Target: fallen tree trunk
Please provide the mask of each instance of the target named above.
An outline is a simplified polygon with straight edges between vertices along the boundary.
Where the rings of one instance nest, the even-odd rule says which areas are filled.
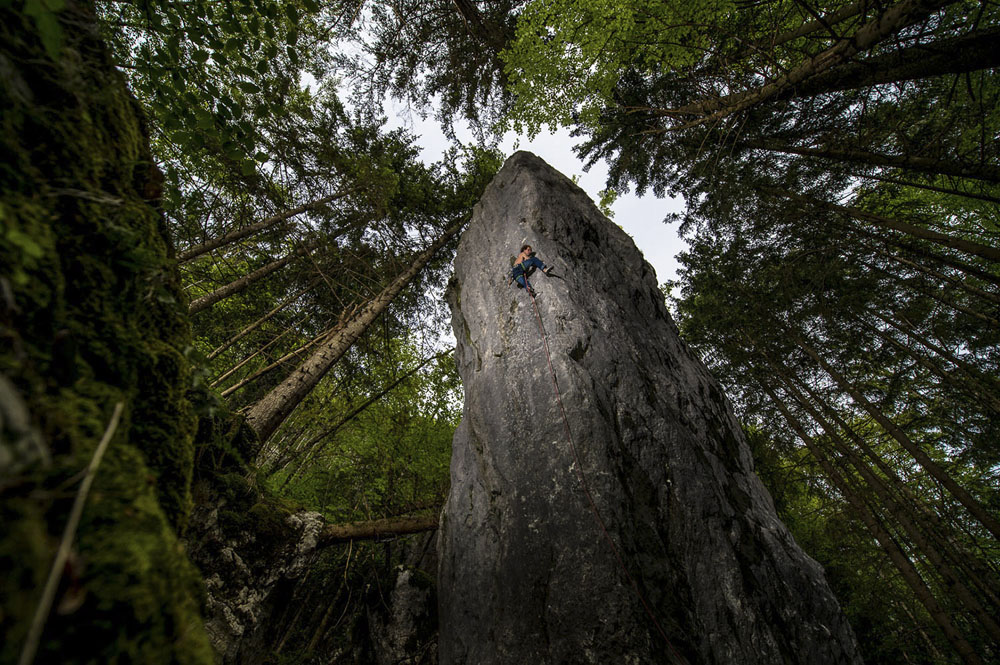
[[[388,536],[398,536],[436,530],[438,526],[438,516],[436,512],[428,515],[410,515],[380,519],[370,521],[324,526],[318,538],[319,547],[357,540],[370,540]]]

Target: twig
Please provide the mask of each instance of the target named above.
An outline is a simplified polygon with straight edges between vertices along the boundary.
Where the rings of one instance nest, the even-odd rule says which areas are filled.
[[[85,502],[97,470],[105,451],[117,428],[125,403],[118,401],[104,434],[97,447],[78,491],[51,569],[17,665],[30,665],[35,657],[43,628],[50,611],[62,572],[69,554],[74,536],[80,521]]]

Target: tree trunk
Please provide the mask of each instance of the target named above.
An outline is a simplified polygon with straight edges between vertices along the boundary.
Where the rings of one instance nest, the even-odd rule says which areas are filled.
[[[851,506],[887,555],[915,595],[944,634],[946,638],[967,665],[983,665],[981,660],[966,639],[951,622],[949,615],[939,604],[910,560],[866,504],[857,495],[847,481],[833,465],[796,418],[768,384],[757,379],[759,383],[789,424],[820,464],[834,485]]]
[[[778,377],[792,396],[822,428],[840,453],[846,457],[891,516],[898,522],[916,547],[930,562],[934,570],[944,580],[946,588],[971,612],[994,641],[1000,643],[1000,627],[942,556],[936,543],[931,543],[918,526],[916,521],[922,517],[912,512],[915,504],[908,502],[901,502],[855,451],[843,441],[837,429],[819,413],[809,400],[801,394],[780,368],[774,368],[782,374]],[[895,477],[894,471],[890,477]]]
[[[855,173],[856,177],[874,180],[880,182],[884,182],[901,186],[927,190],[954,196],[994,203],[1000,203],[1000,198],[980,193],[966,192],[951,188],[940,187],[923,183],[910,182],[882,176],[862,173]]]
[[[993,412],[1000,415],[1000,400],[975,379],[971,377],[963,382],[940,366],[890,335],[862,318],[857,316],[858,321],[881,339],[891,344],[905,353],[916,362],[935,375],[945,381],[955,389],[973,399],[982,401]]]
[[[910,47],[866,60],[847,62],[810,77],[776,95],[774,99],[793,99],[868,87],[875,85],[954,74],[960,74],[1000,66],[1000,51],[994,47],[1000,37],[1000,28],[986,28],[969,34]],[[724,96],[716,100],[698,102],[673,110],[671,114],[700,114],[715,111],[738,103],[756,91],[744,91]]]
[[[943,297],[939,293],[921,288],[911,284],[906,284],[906,288],[923,297],[936,301],[948,309],[980,320],[988,326],[994,328],[1000,328],[1000,321],[992,317]],[[873,272],[882,274],[898,283],[904,283],[905,278],[881,266],[869,262],[859,258],[858,263]],[[943,291],[944,287],[939,284],[939,291]]]
[[[321,530],[318,540],[318,546],[325,546],[357,540],[369,540],[392,536],[404,535],[436,530],[438,526],[439,518],[436,512],[428,515],[394,517],[370,521],[326,526]]]
[[[888,252],[884,250],[877,250],[881,254],[893,261],[909,267],[914,270],[921,272],[941,282],[950,284],[965,291],[970,294],[990,301],[995,304],[1000,305],[1000,295],[983,290],[969,284],[965,281],[949,276],[917,263]]]
[[[793,201],[805,204],[817,209],[831,211],[880,226],[898,231],[914,237],[978,256],[993,262],[1000,262],[1000,249],[965,240],[911,224],[872,213],[853,207],[843,206],[802,195],[785,189],[766,188],[765,191],[776,194]]]
[[[918,463],[936,479],[992,533],[994,538],[1000,539],[1000,523],[984,507],[941,468],[893,422],[878,409],[855,387],[851,384],[813,349],[794,333],[790,336],[796,345],[821,366],[824,371],[868,413],[898,442],[909,452]]]
[[[975,31],[970,34],[926,44],[922,44],[866,60],[850,62],[808,79],[792,89],[788,90],[776,98],[783,99],[807,97],[883,84],[948,75],[961,74],[1000,66],[1000,50],[995,47],[1000,39],[1000,28],[988,28]]]
[[[868,240],[864,246],[874,251],[883,250],[887,246],[907,252],[915,256],[925,258],[940,264],[957,270],[980,281],[1000,286],[1000,277],[988,273],[974,266],[954,258],[931,251],[927,248],[912,243],[906,242],[899,238],[877,234],[869,229],[847,222],[839,217],[838,222],[843,229],[851,233],[857,234]],[[870,244],[873,242],[878,243],[877,245]]]
[[[210,386],[215,388],[237,371],[249,362],[275,344],[290,331],[294,329],[296,324],[287,328],[261,347],[211,382]],[[301,318],[298,323],[302,323],[306,320]]]
[[[254,331],[298,298],[314,287],[315,287],[319,280],[317,279],[312,281],[304,288],[287,298],[266,314],[245,328],[212,351],[205,359],[209,361],[213,360],[219,355],[225,351],[238,341]]]
[[[927,157],[903,155],[890,155],[857,149],[824,147],[820,148],[801,147],[774,140],[755,140],[742,143],[745,147],[762,149],[769,151],[860,164],[868,166],[895,168],[937,175],[943,175],[980,180],[992,183],[1000,183],[1000,168],[987,164],[971,165]]]
[[[923,20],[939,9],[953,3],[955,0],[904,0],[888,8],[882,15],[860,27],[850,38],[841,40],[831,47],[783,75],[755,89],[739,93],[740,99],[729,101],[724,98],[700,102],[698,112],[702,117],[671,129],[676,131],[718,120],[770,99],[819,74],[827,71],[847,61],[855,55],[866,51],[907,27]],[[674,110],[665,110],[662,114],[672,116],[690,114]]]
[[[259,222],[232,231],[218,238],[207,241],[199,245],[186,249],[178,255],[178,263],[184,263],[215,249],[222,247],[272,227],[285,220],[307,211],[337,200],[360,190],[360,187],[354,187],[316,200],[267,218]]]
[[[399,385],[432,361],[453,353],[454,348],[428,357],[416,366],[397,378],[381,390],[368,398],[361,404],[339,419],[331,426],[326,428],[297,450],[281,456],[274,464],[269,471],[269,475],[273,475],[302,455],[307,455],[292,474],[291,472],[283,483],[280,489],[284,488],[308,464],[317,445],[324,439],[336,433],[339,429],[359,415],[370,406],[393,390]]]
[[[283,267],[295,258],[307,254],[317,247],[319,243],[315,241],[295,250],[283,258],[268,264],[222,287],[191,302],[189,306],[189,314],[193,315],[236,293],[240,292],[250,285]]]
[[[357,316],[336,331],[316,352],[288,377],[254,405],[247,414],[247,422],[256,431],[261,442],[265,442],[277,428],[341,357],[402,290],[423,268],[440,248],[444,246],[465,225],[463,220],[449,228],[429,247],[417,255],[410,266],[376,297],[362,308]]]
[[[221,396],[227,397],[241,388],[279,367],[308,349],[314,346],[333,333],[338,329],[334,327],[324,331],[299,348],[288,353],[234,385],[222,391]],[[212,384],[214,388],[224,377]]]
[[[922,345],[936,353],[940,357],[951,363],[961,370],[964,374],[972,379],[987,393],[991,393],[997,388],[982,384],[983,379],[990,380],[989,376],[984,376],[978,369],[960,359],[943,347],[933,342],[914,330],[912,325],[906,327],[876,311],[870,311],[872,315],[905,335],[913,338]]]

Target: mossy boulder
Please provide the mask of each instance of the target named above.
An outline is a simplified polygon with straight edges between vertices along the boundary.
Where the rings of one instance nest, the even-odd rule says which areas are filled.
[[[175,265],[157,204],[161,179],[152,159],[141,115],[102,43],[89,7],[74,2],[49,17],[58,21],[61,38],[54,50],[49,26],[47,49],[37,27],[46,23],[26,15],[22,2],[0,4],[0,198],[0,371],[7,380],[6,404],[19,404],[28,421],[0,429],[0,463],[0,499],[4,530],[0,540],[0,662],[12,662],[20,651],[82,472],[92,457],[117,401],[126,409],[95,478],[53,612],[46,621],[37,662],[84,663],[212,663],[214,658],[201,624],[202,586],[177,537],[190,512],[196,418],[188,398],[190,334]]]

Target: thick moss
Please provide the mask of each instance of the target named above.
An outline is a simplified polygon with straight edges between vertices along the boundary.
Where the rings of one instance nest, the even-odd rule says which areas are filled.
[[[126,411],[96,477],[75,542],[73,564],[64,574],[61,609],[48,618],[37,662],[210,663],[214,659],[201,625],[199,579],[176,538],[190,511],[195,417],[187,396],[189,331],[177,277],[156,205],[160,185],[138,109],[101,44],[90,9],[71,3],[57,14],[62,32],[61,54],[53,61],[43,47],[35,21],[24,15],[21,1],[0,9],[0,182],[3,193],[0,216],[0,370],[11,382],[50,451],[51,464],[40,457],[14,474],[0,468],[0,495],[4,528],[0,540],[0,661],[11,662],[20,649],[83,468],[88,464],[116,401],[125,401]]]

